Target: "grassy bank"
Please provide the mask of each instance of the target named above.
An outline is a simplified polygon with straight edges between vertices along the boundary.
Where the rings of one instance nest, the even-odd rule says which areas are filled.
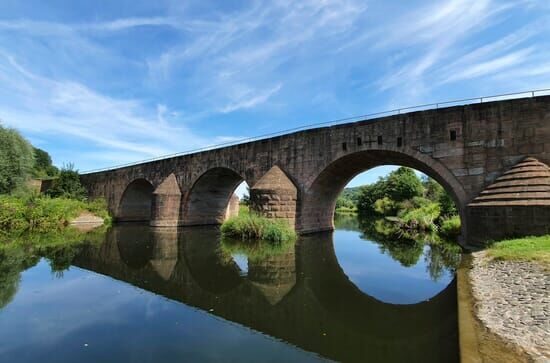
[[[283,221],[274,220],[263,217],[253,213],[249,213],[231,218],[224,222],[221,228],[222,237],[246,241],[264,241],[276,244],[295,239],[296,235],[292,228],[288,224]]]
[[[505,240],[494,243],[487,249],[488,255],[496,259],[507,260],[519,260],[536,261],[541,263],[550,268],[550,235],[544,235],[546,236],[534,237],[526,237],[517,239]]]
[[[107,224],[110,223],[110,217],[106,207],[106,203],[102,200],[96,200],[88,202],[73,199],[61,198],[52,198],[47,196],[30,194],[32,195],[20,196],[4,195],[0,196],[0,237],[12,236],[22,234],[28,232],[37,233],[61,231],[69,225],[70,221],[77,217],[83,212],[89,212],[103,218]]]

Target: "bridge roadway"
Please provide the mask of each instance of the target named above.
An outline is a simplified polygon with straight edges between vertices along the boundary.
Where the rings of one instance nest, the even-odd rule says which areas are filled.
[[[550,233],[550,95],[419,111],[328,127],[317,128],[262,140],[83,175],[81,179],[91,198],[104,197],[117,221],[148,221],[153,226],[200,225],[223,223],[229,201],[236,187],[244,180],[251,188],[251,208],[268,217],[288,220],[301,234],[333,229],[333,214],[337,196],[348,182],[359,173],[380,165],[400,165],[412,167],[434,178],[452,195],[461,215],[463,240],[469,243],[515,235]]]

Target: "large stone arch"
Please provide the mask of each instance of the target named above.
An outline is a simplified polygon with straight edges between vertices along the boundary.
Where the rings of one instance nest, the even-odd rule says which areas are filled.
[[[447,167],[438,161],[413,149],[406,148],[404,149],[374,149],[356,152],[338,157],[311,178],[312,182],[306,186],[301,205],[298,221],[298,231],[302,233],[314,232],[334,229],[333,219],[335,206],[337,197],[350,180],[360,173],[375,167],[383,165],[398,165],[410,167],[422,172],[439,182],[452,196],[459,210],[462,222],[462,232],[464,237],[466,233],[466,206],[468,202],[468,198],[461,184]]]
[[[240,174],[230,168],[222,167],[215,167],[208,170],[198,177],[191,188],[187,193],[183,207],[183,216],[182,225],[214,225],[223,223],[227,215],[227,208],[231,197],[240,183],[245,180]]]
[[[115,217],[116,221],[138,221],[142,222],[151,220],[151,211],[154,188],[152,184],[148,181],[146,179],[140,178],[129,183],[122,195],[120,202],[116,211]]]

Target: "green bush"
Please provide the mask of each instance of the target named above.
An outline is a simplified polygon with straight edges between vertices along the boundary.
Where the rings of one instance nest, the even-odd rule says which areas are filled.
[[[261,240],[273,243],[281,243],[286,241],[295,239],[296,235],[292,228],[286,222],[277,220],[268,219],[253,213],[245,215],[240,215],[229,219],[223,223],[221,229],[222,237],[237,239],[245,241]]]
[[[397,209],[397,203],[388,197],[384,197],[384,198],[379,199],[375,202],[374,206],[374,210],[378,213],[382,215],[393,215],[396,213]]]
[[[108,224],[110,220],[105,201],[101,200],[95,200],[91,202],[85,202],[77,200],[64,198],[52,198],[35,194],[30,194],[24,197],[9,196],[7,195],[0,196],[0,233],[8,234],[11,233],[20,233],[25,231],[42,232],[46,232],[63,229],[68,225],[70,221],[84,211],[88,211],[103,218]]]
[[[401,211],[399,217],[408,228],[426,230],[434,230],[437,228],[435,222],[440,214],[440,207],[438,203],[432,202],[421,202],[420,203],[421,199],[417,199],[413,202],[419,203],[419,206],[411,210],[405,210]]]
[[[461,221],[459,215],[455,215],[451,217],[447,217],[442,220],[440,225],[439,232],[444,236],[451,238],[457,237],[460,233],[461,229]]]
[[[81,185],[80,178],[78,171],[74,170],[74,166],[72,164],[68,164],[61,169],[57,178],[53,181],[52,186],[46,193],[53,197],[72,198],[70,199],[84,200],[86,197],[86,192],[85,188]]]

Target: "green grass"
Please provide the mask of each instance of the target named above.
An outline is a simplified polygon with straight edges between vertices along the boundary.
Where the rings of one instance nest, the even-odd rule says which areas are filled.
[[[292,228],[284,221],[269,219],[253,213],[248,213],[233,217],[224,222],[221,227],[222,237],[227,238],[245,241],[264,241],[275,244],[296,239],[296,234]]]
[[[440,225],[439,229],[439,233],[444,236],[448,238],[455,238],[460,234],[461,230],[461,221],[459,215],[455,215],[448,218],[443,218]]]
[[[517,239],[505,240],[491,244],[487,250],[489,255],[490,256],[496,259],[507,260],[524,260],[540,262],[547,267],[550,267],[550,235],[544,235],[546,236],[534,237],[526,237]]]

